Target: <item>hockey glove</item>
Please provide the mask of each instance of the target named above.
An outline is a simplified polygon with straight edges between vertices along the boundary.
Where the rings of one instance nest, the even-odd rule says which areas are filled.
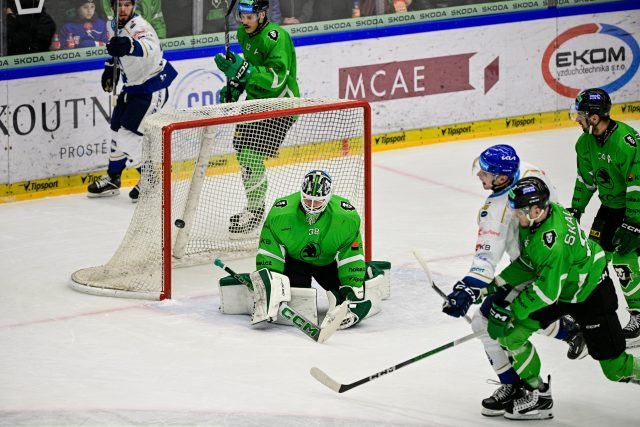
[[[503,300],[494,301],[489,311],[487,331],[489,336],[494,340],[507,335],[512,327],[513,312],[508,307],[509,303]]]
[[[120,57],[132,54],[133,49],[133,45],[132,40],[128,37],[112,37],[109,41],[106,47],[107,51],[111,56],[116,57]]]
[[[220,91],[220,103],[236,102],[239,98],[244,90],[244,87],[237,81],[233,79],[229,81],[229,86],[225,85]]]
[[[446,300],[443,305],[442,311],[447,314],[454,317],[460,317],[465,316],[472,303],[478,302],[481,296],[481,289],[468,286],[464,281],[460,280],[453,287],[453,291],[448,295]]]
[[[370,300],[364,299],[364,292],[362,292],[362,296],[360,299],[355,293],[353,288],[349,286],[342,286],[339,290],[342,300],[338,299],[339,302],[348,301],[348,308],[349,310],[344,320],[340,323],[339,329],[345,329],[355,325],[365,318],[371,309],[372,304]],[[356,290],[364,291],[362,288]]]
[[[112,92],[113,88],[117,85],[120,75],[120,69],[116,67],[115,82],[113,81],[114,75],[114,64],[112,60],[105,62],[105,68],[102,75],[101,80],[102,87],[105,92]]]
[[[582,212],[575,208],[567,208],[567,210],[577,221],[579,223],[581,218]]]
[[[255,68],[234,52],[231,52],[230,58],[228,58],[222,54],[218,54],[213,58],[218,68],[231,80],[235,80],[242,85],[246,83],[250,75]]]
[[[621,255],[625,255],[640,247],[640,225],[628,222],[625,220],[615,232],[612,242],[617,253]]]

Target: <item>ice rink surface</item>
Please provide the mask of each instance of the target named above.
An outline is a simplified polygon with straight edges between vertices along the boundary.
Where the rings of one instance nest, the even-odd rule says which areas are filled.
[[[416,248],[429,262],[436,282],[446,290],[466,272],[472,257],[476,231],[476,214],[486,195],[471,171],[472,160],[485,148],[496,143],[511,143],[523,159],[545,169],[557,186],[562,203],[569,203],[575,177],[574,143],[581,130],[577,127],[565,129],[474,140],[377,153],[373,157],[373,258],[392,261],[392,295],[378,315],[349,330],[339,331],[322,346],[290,327],[274,325],[250,326],[249,317],[221,315],[217,282],[222,273],[213,264],[175,271],[174,300],[152,302],[85,295],[69,289],[70,273],[80,268],[102,264],[110,258],[123,237],[134,209],[126,194],[110,199],[88,199],[82,194],[0,205],[0,426],[303,426],[495,426],[519,422],[480,416],[480,402],[497,387],[486,380],[495,378],[477,339],[420,361],[342,394],[336,394],[310,377],[309,368],[318,366],[340,382],[351,383],[471,332],[465,321],[441,314],[441,299],[432,291],[411,251]],[[568,361],[565,343],[543,337],[533,337],[543,362],[543,374],[551,374],[555,420],[530,422],[526,425],[627,427],[638,425],[637,405],[640,394],[639,386],[607,382],[594,360]],[[252,259],[229,261],[236,271],[251,271]],[[590,225],[597,203],[595,198],[581,223]],[[621,298],[620,319],[624,326],[629,318]],[[319,293],[320,306],[326,306],[325,295]],[[640,121],[628,121],[638,130]]]

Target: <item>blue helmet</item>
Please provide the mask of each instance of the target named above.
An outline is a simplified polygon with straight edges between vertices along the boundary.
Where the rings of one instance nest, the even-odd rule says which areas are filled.
[[[514,148],[508,145],[500,144],[488,148],[481,154],[478,160],[480,168],[484,171],[496,175],[505,175],[512,181],[518,173],[520,162],[519,158]]]

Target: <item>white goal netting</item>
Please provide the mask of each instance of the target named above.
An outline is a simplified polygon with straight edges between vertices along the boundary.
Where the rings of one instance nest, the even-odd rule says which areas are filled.
[[[260,226],[240,232],[230,232],[231,217],[249,208],[259,208],[264,204],[267,212],[275,198],[299,191],[304,174],[313,168],[327,170],[333,178],[335,194],[348,198],[363,216],[363,236],[368,237],[369,140],[368,106],[365,102],[325,99],[278,98],[235,103],[157,113],[146,119],[140,197],[127,232],[118,250],[105,265],[77,270],[72,276],[72,288],[85,292],[115,296],[160,299],[170,297],[171,267],[199,264],[212,261],[216,257],[226,259],[256,255]]]

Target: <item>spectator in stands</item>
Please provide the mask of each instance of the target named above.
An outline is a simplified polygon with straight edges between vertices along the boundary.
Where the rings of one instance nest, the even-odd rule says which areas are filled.
[[[283,19],[283,24],[285,25],[305,23],[312,21],[315,0],[281,0],[281,5],[280,3]]]
[[[95,0],[76,0],[76,16],[72,21],[64,24],[59,34],[62,48],[67,49],[82,47],[86,47],[105,46],[109,39],[106,24],[103,19],[97,17],[96,10]]]
[[[43,6],[41,12],[19,15],[15,0],[8,0],[6,9],[2,12],[6,14],[8,55],[15,55],[42,52],[48,51],[52,41],[52,37],[56,30],[56,25],[54,21]],[[21,4],[22,8],[34,8],[38,6],[39,0],[22,0]]]
[[[166,38],[166,26],[162,10],[161,0],[131,0],[135,5],[135,13],[143,17],[153,28],[160,39]],[[104,13],[108,21],[110,21],[113,13],[111,4],[113,0],[102,0],[102,5]],[[176,13],[180,13],[178,10]]]
[[[320,0],[315,2],[312,21],[324,21],[351,18],[352,12],[352,5],[350,1],[340,0]]]

